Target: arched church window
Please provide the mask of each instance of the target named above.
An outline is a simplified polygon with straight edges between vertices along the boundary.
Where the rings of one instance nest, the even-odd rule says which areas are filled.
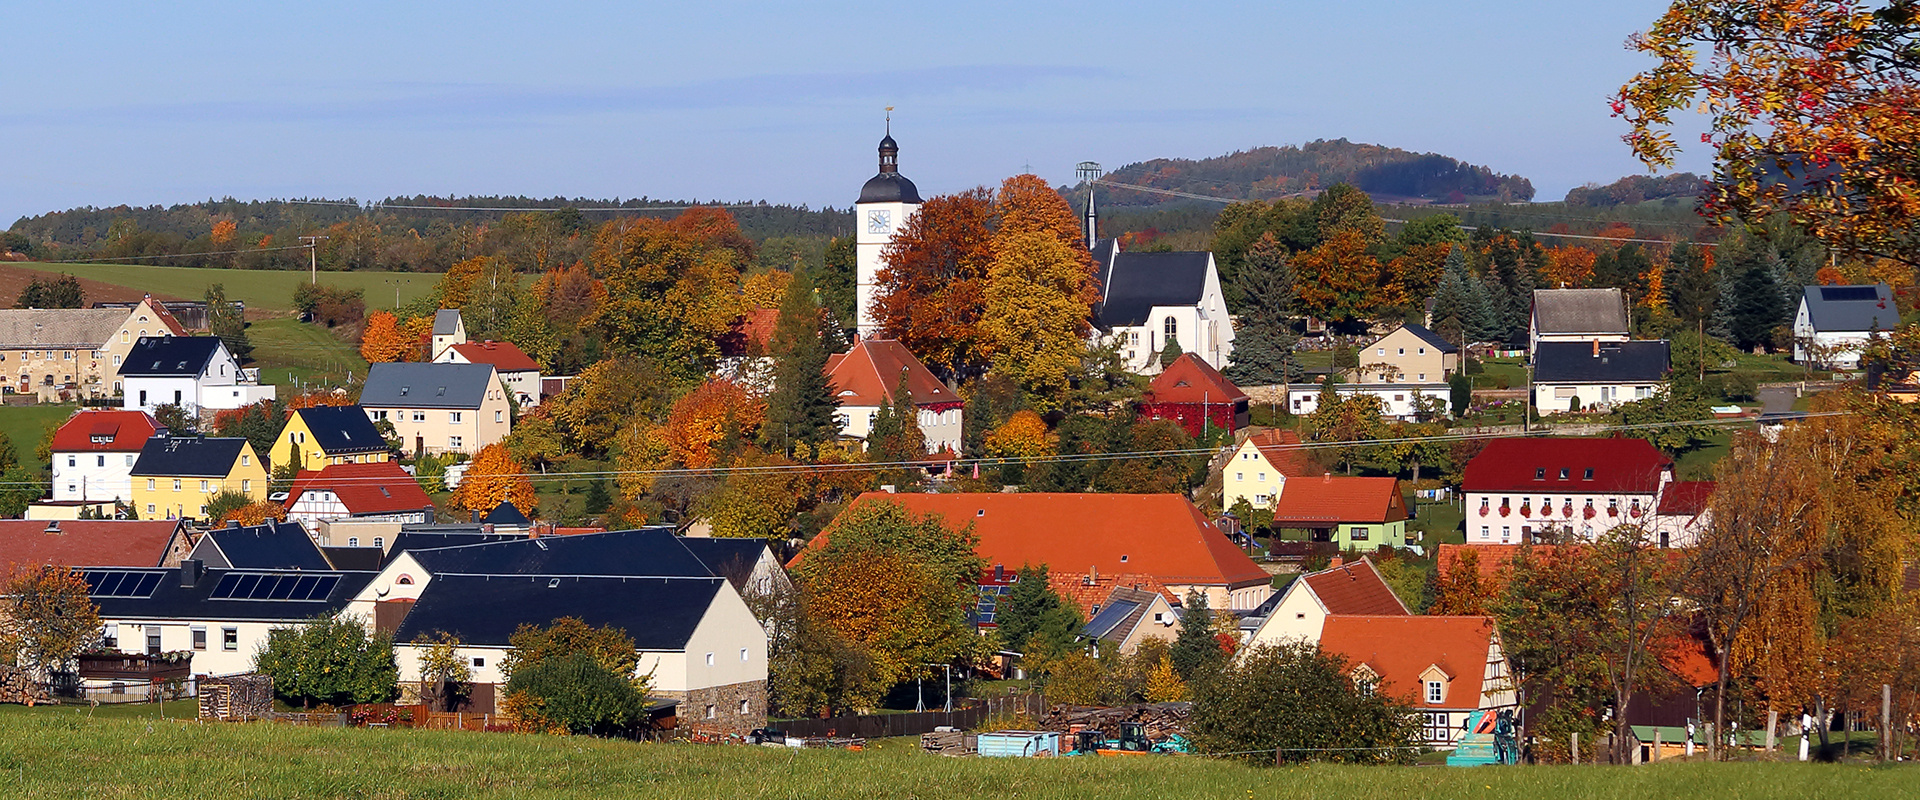
[[[1177,334],[1177,322],[1174,317],[1168,316],[1164,322],[1164,334],[1170,340],[1174,339]]]

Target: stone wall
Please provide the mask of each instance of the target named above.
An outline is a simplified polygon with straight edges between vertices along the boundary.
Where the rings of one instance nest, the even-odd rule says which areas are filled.
[[[682,692],[658,691],[653,695],[679,700],[678,726],[683,729],[710,732],[743,734],[766,725],[768,706],[766,681],[760,680],[705,688]],[[706,716],[709,705],[713,710],[712,718]],[[742,713],[742,701],[746,703],[746,712]]]

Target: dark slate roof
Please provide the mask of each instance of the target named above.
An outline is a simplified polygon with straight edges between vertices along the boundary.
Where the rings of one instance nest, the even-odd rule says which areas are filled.
[[[1534,382],[1546,384],[1587,383],[1630,383],[1657,382],[1663,379],[1670,367],[1669,344],[1666,340],[1650,341],[1604,342],[1598,344],[1597,353],[1593,342],[1540,342],[1535,354]]]
[[[1429,345],[1434,347],[1443,353],[1454,353],[1458,350],[1457,346],[1445,340],[1437,334],[1421,325],[1413,324],[1404,324],[1404,328]]]
[[[918,204],[922,202],[914,184],[904,176],[896,172],[877,174],[863,185],[857,203],[880,203],[897,202]]]
[[[267,525],[212,529],[203,535],[203,544],[196,545],[196,550],[208,540],[216,547],[231,569],[281,570],[285,569],[326,571],[334,568],[301,524],[294,521]]]
[[[714,601],[724,578],[639,578],[530,575],[435,575],[395,634],[395,641],[411,641],[422,634],[449,633],[468,644],[503,647],[521,624],[546,625],[561,617],[574,617],[593,627],[610,626],[623,629],[640,650],[663,651],[682,650]]]
[[[133,346],[117,373],[123,377],[165,376],[188,377],[198,376],[204,371],[220,346],[220,338],[211,336],[182,337],[160,336],[146,336],[139,339]]]
[[[236,462],[247,442],[246,438],[168,436],[160,435],[148,439],[131,471],[131,476],[172,477],[225,477]]]
[[[486,515],[482,520],[482,524],[492,524],[498,526],[519,526],[523,527],[531,524],[531,520],[514,506],[506,502],[502,502]]]
[[[498,533],[494,534],[485,533],[476,525],[446,526],[434,525],[428,530],[415,530],[408,526],[396,535],[383,561],[388,562],[403,553],[433,549],[524,540],[528,538],[525,534]],[[449,527],[453,530],[436,530]]]
[[[683,537],[678,540],[684,547],[704,564],[712,574],[723,576],[735,581],[736,589],[741,586],[768,548],[764,540],[740,538]]]
[[[1199,303],[1205,290],[1207,268],[1211,263],[1211,253],[1203,251],[1189,252],[1115,252],[1102,264],[1096,264],[1096,269],[1103,281],[1103,298],[1096,312],[1100,326],[1104,329],[1143,325],[1153,307],[1190,307]]]
[[[1628,330],[1623,294],[1617,289],[1549,289],[1535,290],[1533,294],[1533,315],[1536,333],[1545,335],[1605,333],[1626,334]]]
[[[1900,321],[1899,313],[1890,288],[1885,284],[1870,285],[1828,286],[1809,286],[1804,288],[1803,304],[1808,310],[1811,322],[1815,330],[1823,332],[1860,332],[1893,330]]]
[[[417,550],[411,552],[422,566],[433,574],[538,574],[624,576],[712,577],[715,573],[674,535],[670,526],[625,531],[553,537],[521,538],[503,542]]]
[[[477,408],[484,402],[487,392],[496,386],[494,367],[484,364],[408,363],[377,363],[372,365],[362,390],[361,403],[364,407],[381,408],[385,407],[470,409]]]
[[[461,324],[461,312],[457,309],[440,309],[435,313],[432,335],[451,335],[456,333]]]
[[[383,557],[382,549],[377,547],[343,546],[339,547],[322,547],[321,550],[333,568],[338,570],[377,571],[382,567]]]
[[[99,568],[87,570],[90,585],[99,586],[101,577],[110,572],[152,573],[159,578],[145,596],[103,595],[95,592],[93,599],[105,619],[236,620],[297,621],[339,611],[375,576],[376,572],[239,570],[209,569],[190,587],[181,586],[181,568],[137,570]],[[263,577],[337,578],[331,590],[322,598],[311,600],[255,600],[215,599],[213,595],[227,575]]]
[[[319,406],[299,409],[294,412],[304,420],[315,443],[326,453],[331,454],[386,451],[389,445],[380,435],[364,408],[357,406]]]

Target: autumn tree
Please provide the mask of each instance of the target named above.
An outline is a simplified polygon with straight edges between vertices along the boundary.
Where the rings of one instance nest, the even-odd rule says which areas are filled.
[[[1700,138],[1714,150],[1715,168],[1705,200],[1705,210],[1725,220],[1760,221],[1781,212],[1836,249],[1920,263],[1920,244],[1911,221],[1920,214],[1920,196],[1911,189],[1920,176],[1919,58],[1912,45],[1920,20],[1911,2],[1817,3],[1806,0],[1676,0],[1648,31],[1630,38],[1628,46],[1653,57],[1658,63],[1633,77],[1614,98],[1611,109],[1631,126],[1624,138],[1637,157],[1653,168],[1671,167],[1681,146],[1674,137],[1675,112],[1696,107],[1708,116],[1708,131]]]
[[[1367,442],[1382,438],[1388,430],[1379,396],[1369,393],[1339,394],[1329,382],[1321,390],[1318,405],[1305,419],[1304,434],[1308,441],[1330,445],[1332,454],[1346,471],[1351,472],[1355,459],[1363,455]]]
[[[438,307],[445,309],[463,309],[472,298],[475,287],[483,275],[494,262],[493,258],[486,256],[478,256],[454,262],[441,277],[434,292],[439,302]]]
[[[216,524],[223,524],[232,520],[244,526],[256,526],[266,524],[268,520],[283,521],[287,518],[287,509],[283,504],[269,500],[261,500],[252,502],[225,512],[216,520]]]
[[[1451,564],[1442,561],[1443,568],[1438,573],[1435,600],[1428,613],[1441,616],[1470,616],[1486,614],[1490,591],[1482,577],[1480,565],[1480,551],[1474,547],[1460,546],[1454,549],[1455,557]]]
[[[986,438],[985,451],[991,457],[1018,461],[1029,466],[1053,453],[1054,440],[1043,419],[1031,409],[1022,409],[1014,414]]]
[[[931,197],[898,229],[883,256],[883,264],[876,278],[873,314],[884,337],[899,340],[929,367],[941,375],[976,374],[986,365],[988,354],[979,325],[986,311],[986,289],[994,260],[993,235],[995,208],[992,193],[984,187],[957,194]]]
[[[415,343],[410,333],[403,328],[395,315],[385,311],[378,311],[368,316],[363,333],[360,351],[362,358],[370,363],[384,363],[405,361],[413,351]]]
[[[1299,308],[1304,313],[1327,321],[1346,321],[1364,318],[1393,303],[1379,293],[1382,270],[1380,261],[1367,252],[1368,241],[1360,230],[1338,230],[1316,248],[1296,255],[1293,260]]]
[[[1550,288],[1584,288],[1592,281],[1597,257],[1593,250],[1577,245],[1546,248],[1546,266],[1542,273]]]
[[[695,207],[670,220],[624,219],[607,222],[595,236],[594,263],[605,282],[606,296],[584,323],[599,334],[613,354],[648,358],[669,374],[685,379],[701,375],[718,353],[716,341],[742,311],[739,291],[741,266],[752,261],[752,244],[740,231],[732,216],[718,209]]]
[[[701,500],[699,514],[712,525],[712,535],[718,538],[760,538],[778,544],[793,536],[795,515],[803,499],[808,497],[807,477],[799,468],[800,464],[780,454],[763,454],[756,450],[750,450],[733,463],[720,488]]]
[[[503,443],[494,443],[483,448],[474,458],[450,500],[453,506],[462,510],[488,512],[504,503],[510,504],[530,518],[536,513],[536,501],[533,486],[527,475],[525,466],[515,458]]]
[[[839,431],[835,418],[839,403],[825,374],[830,351],[825,340],[823,311],[814,299],[811,281],[803,274],[789,281],[770,345],[770,355],[774,362],[774,388],[766,401],[766,419],[760,430],[760,443],[773,452],[804,459],[812,459],[820,447],[835,440]]]
[[[742,385],[729,380],[714,378],[704,382],[674,404],[663,429],[664,440],[670,457],[679,464],[692,469],[706,469],[726,464],[751,439],[763,420],[766,410],[764,402],[752,397]]]
[[[74,657],[99,639],[101,626],[98,607],[92,602],[88,585],[79,573],[62,566],[43,565],[26,569],[10,578],[0,599],[0,646],[7,654],[16,654],[19,664],[35,671],[41,680],[49,680],[54,672],[63,671]]]
[[[435,637],[423,632],[415,638],[414,644],[426,646],[420,651],[419,662],[422,695],[427,698],[429,707],[442,712],[457,712],[469,697],[472,674],[468,658],[458,650],[463,646],[457,636],[441,631]]]
[[[551,416],[564,433],[571,449],[595,454],[609,452],[625,427],[637,417],[663,419],[680,391],[679,385],[655,367],[650,360],[615,358],[598,362],[583,370],[561,395],[550,401]]]

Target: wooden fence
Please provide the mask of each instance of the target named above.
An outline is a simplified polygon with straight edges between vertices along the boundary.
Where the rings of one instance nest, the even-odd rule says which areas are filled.
[[[802,737],[877,738],[918,735],[931,732],[940,727],[951,727],[963,730],[978,728],[992,718],[1021,715],[1037,719],[1047,713],[1049,706],[1045,695],[1019,695],[973,700],[970,704],[950,712],[934,711],[876,715],[843,716],[830,718],[769,722],[768,727],[786,732],[789,736]]]

